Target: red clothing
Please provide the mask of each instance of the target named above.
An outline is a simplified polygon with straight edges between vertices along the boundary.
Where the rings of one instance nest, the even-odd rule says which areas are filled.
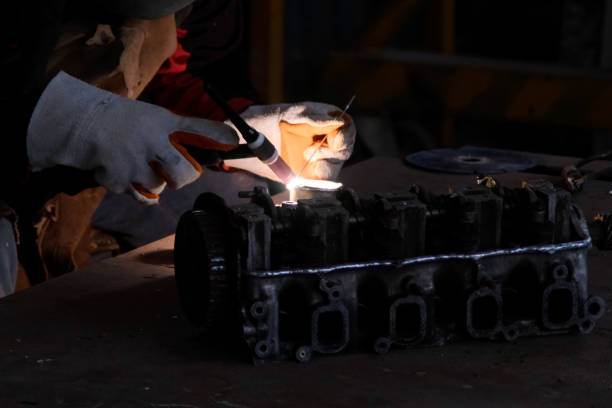
[[[147,93],[151,96],[153,103],[166,108],[178,114],[217,120],[225,120],[226,116],[205,91],[204,86],[204,80],[200,77],[194,76],[188,69],[191,53],[185,50],[181,42],[187,35],[187,29],[177,29],[177,36],[179,41],[177,49],[173,55],[165,62],[147,88]],[[254,102],[244,97],[235,97],[228,101],[229,105],[240,113]]]

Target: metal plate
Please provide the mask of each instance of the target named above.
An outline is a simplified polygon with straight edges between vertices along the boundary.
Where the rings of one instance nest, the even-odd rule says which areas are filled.
[[[533,167],[537,164],[535,160],[527,156],[498,149],[486,148],[471,146],[465,146],[458,149],[437,149],[422,151],[411,154],[405,157],[406,162],[412,165],[423,168],[442,172],[464,174],[495,174],[520,171]]]

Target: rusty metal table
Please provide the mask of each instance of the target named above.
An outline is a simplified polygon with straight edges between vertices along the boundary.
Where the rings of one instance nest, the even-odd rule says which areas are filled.
[[[434,348],[394,351],[386,355],[358,354],[314,358],[308,365],[289,362],[252,366],[227,345],[209,343],[181,317],[173,277],[172,254],[173,236],[123,255],[96,263],[86,268],[0,300],[0,407],[54,406],[63,407],[246,407],[325,406],[344,407],[367,406],[426,406],[493,407],[503,406],[612,407],[612,315],[609,308],[592,334],[518,339],[514,342],[477,341]],[[406,167],[399,160],[378,158],[365,161],[344,170],[342,178],[345,183],[359,191],[396,191],[411,183],[418,183],[440,193],[453,184],[473,182],[473,177],[432,173]],[[593,250],[589,257],[590,291],[604,298],[610,308],[612,304],[612,253]],[[612,210],[612,183],[593,181],[576,199],[589,218],[598,211]],[[530,178],[549,178],[558,181],[558,177],[516,173],[498,177],[504,185],[513,187]],[[550,165],[562,164],[564,159],[539,156]]]

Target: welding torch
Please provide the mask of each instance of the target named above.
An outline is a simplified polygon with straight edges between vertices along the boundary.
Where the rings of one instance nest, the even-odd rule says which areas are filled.
[[[247,124],[242,117],[229,106],[223,97],[221,97],[209,83],[206,87],[206,91],[213,100],[221,109],[247,142],[247,146],[253,154],[256,157],[269,167],[272,172],[285,184],[289,184],[295,177],[294,173],[281,157],[274,145],[262,134]]]

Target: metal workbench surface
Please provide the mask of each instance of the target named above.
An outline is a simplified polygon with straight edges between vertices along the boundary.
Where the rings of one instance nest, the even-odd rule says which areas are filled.
[[[244,407],[326,406],[343,407],[368,406],[426,406],[493,407],[503,406],[612,407],[612,260],[612,253],[593,250],[589,257],[590,292],[606,299],[608,309],[591,334],[525,338],[512,342],[476,341],[440,347],[393,351],[386,355],[356,354],[315,358],[308,364],[285,362],[254,366],[227,344],[212,344],[181,317],[173,275],[172,256],[173,236],[123,255],[96,263],[88,267],[0,300],[0,407],[54,406],[63,407]],[[404,166],[399,160],[378,158],[366,161],[345,169],[342,176],[343,182],[359,191],[393,191],[411,183],[418,183],[435,192],[445,191],[451,184],[474,182],[473,176],[447,175],[422,171]],[[590,218],[598,211],[612,211],[612,183],[593,181],[575,198]],[[522,180],[543,177],[519,173],[502,175],[498,179],[507,187],[518,187]],[[558,176],[542,176],[558,182]]]

